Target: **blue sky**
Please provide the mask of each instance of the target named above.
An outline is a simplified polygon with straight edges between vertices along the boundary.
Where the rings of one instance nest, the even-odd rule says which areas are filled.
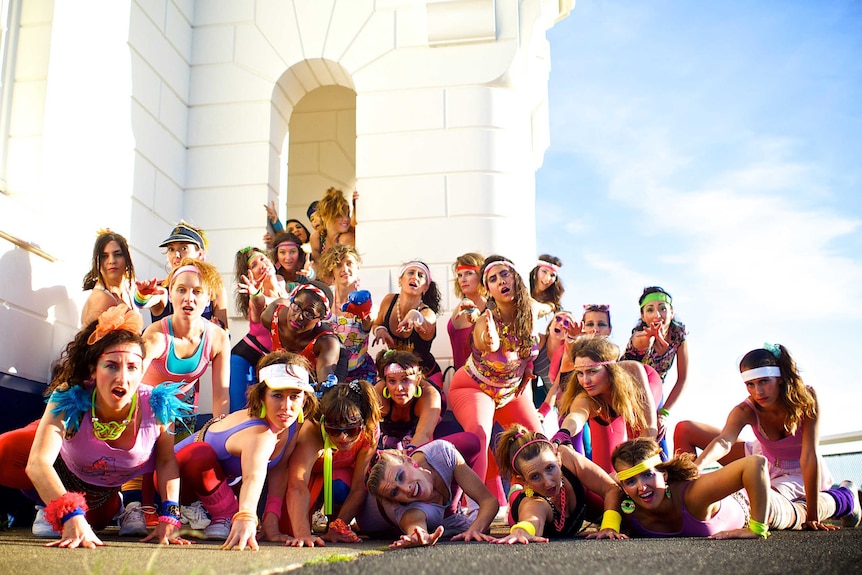
[[[689,329],[690,368],[688,389],[671,419],[697,419],[721,427],[731,407],[746,397],[736,366],[742,354],[766,341],[786,344],[821,400],[821,435],[861,430],[862,384],[855,356],[862,334],[862,6],[861,2],[779,2],[579,1],[570,16],[550,30],[552,69],[550,79],[551,146],[537,175],[537,248],[563,258],[564,307],[579,311],[584,303],[610,303],[616,343],[624,345],[638,315],[637,299],[645,285],[662,285],[673,295],[676,313]]]

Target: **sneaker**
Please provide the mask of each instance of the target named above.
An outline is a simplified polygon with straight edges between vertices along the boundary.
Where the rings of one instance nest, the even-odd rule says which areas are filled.
[[[853,509],[849,514],[841,518],[841,526],[844,528],[858,528],[862,519],[862,509],[860,509],[860,503],[858,490],[853,482],[848,480],[844,480],[839,485],[840,488],[844,488],[849,490],[853,498]]]
[[[158,526],[158,514],[155,506],[146,505],[142,505],[141,508],[144,515],[146,526],[148,528],[153,528]]]
[[[311,522],[312,528],[312,533],[316,534],[320,534],[325,533],[328,529],[328,520],[322,509],[318,509],[313,513]]]
[[[56,531],[46,517],[44,507],[40,506],[36,506],[36,515],[32,527],[32,533],[34,537],[41,538],[59,538],[62,534]]]
[[[147,535],[147,527],[143,509],[140,502],[134,501],[127,504],[125,508],[120,515],[119,520],[119,535],[129,537],[143,537]]]
[[[230,533],[232,521],[231,517],[224,517],[226,518],[212,519],[204,531],[204,535],[207,540],[226,540]]]
[[[180,506],[181,523],[187,525],[194,530],[204,530],[211,522],[200,501],[196,501],[188,506]]]

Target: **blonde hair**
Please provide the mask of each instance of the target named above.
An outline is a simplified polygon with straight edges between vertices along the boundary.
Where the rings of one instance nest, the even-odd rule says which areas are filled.
[[[647,402],[644,387],[629,373],[617,363],[619,348],[605,338],[591,337],[580,337],[575,341],[569,357],[573,363],[577,357],[585,357],[596,363],[600,363],[607,372],[612,398],[610,404],[599,397],[592,397],[582,387],[575,373],[570,380],[562,398],[563,416],[567,415],[575,397],[582,394],[598,407],[599,412],[610,419],[613,413],[622,417],[634,431],[646,429],[645,406]]]
[[[484,263],[484,257],[477,253],[469,252],[457,257],[455,262],[452,267],[454,276],[453,282],[455,295],[461,298],[466,297],[461,288],[458,280],[457,269],[460,266],[473,266],[477,268],[476,273],[479,278],[479,292],[483,297],[487,297],[487,291],[481,281],[480,271]]]
[[[317,213],[324,225],[339,217],[349,217],[350,213],[350,207],[341,190],[331,186],[325,193],[323,198],[319,202],[317,208]]]
[[[357,264],[361,264],[362,260],[360,254],[352,244],[334,244],[328,248],[320,257],[317,261],[317,268],[322,278],[329,282],[333,280],[333,272],[348,256],[352,256]]]
[[[384,494],[379,492],[380,486],[389,465],[399,465],[405,462],[409,458],[400,451],[391,449],[378,451],[372,461],[366,476],[366,488],[370,494],[380,499],[387,500],[391,500]]]
[[[171,290],[178,271],[187,266],[191,266],[196,268],[201,278],[201,282],[208,293],[210,300],[214,299],[223,289],[223,284],[221,276],[215,266],[200,260],[193,258],[186,257],[181,260],[180,264],[171,271],[166,281],[167,287]]]
[[[510,477],[521,474],[514,466],[513,459],[517,453],[518,459],[532,460],[544,451],[549,450],[553,451],[553,446],[542,433],[534,432],[519,424],[513,424],[499,434],[495,455],[501,474],[505,477]],[[535,443],[527,445],[530,441]]]

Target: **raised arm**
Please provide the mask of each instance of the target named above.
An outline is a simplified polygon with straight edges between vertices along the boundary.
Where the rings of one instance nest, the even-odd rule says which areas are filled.
[[[717,461],[729,453],[734,443],[738,438],[743,426],[754,423],[754,415],[750,408],[744,404],[739,404],[731,410],[724,427],[719,434],[707,446],[696,459],[695,462],[701,470],[712,463]]]

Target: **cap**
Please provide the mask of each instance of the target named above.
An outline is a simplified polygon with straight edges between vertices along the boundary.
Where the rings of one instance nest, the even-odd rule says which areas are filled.
[[[294,389],[304,391],[310,394],[315,392],[309,382],[309,373],[303,366],[279,363],[270,365],[260,369],[259,376],[260,381],[264,382],[270,389],[277,390],[281,390]]]
[[[307,216],[310,221],[312,215],[318,211],[318,207],[319,201],[313,201],[308,207],[307,212]]]
[[[162,242],[158,247],[165,247],[169,244],[174,242],[189,243],[193,243],[197,245],[200,250],[204,250],[204,242],[200,233],[185,224],[180,224],[174,227],[169,237]]]

